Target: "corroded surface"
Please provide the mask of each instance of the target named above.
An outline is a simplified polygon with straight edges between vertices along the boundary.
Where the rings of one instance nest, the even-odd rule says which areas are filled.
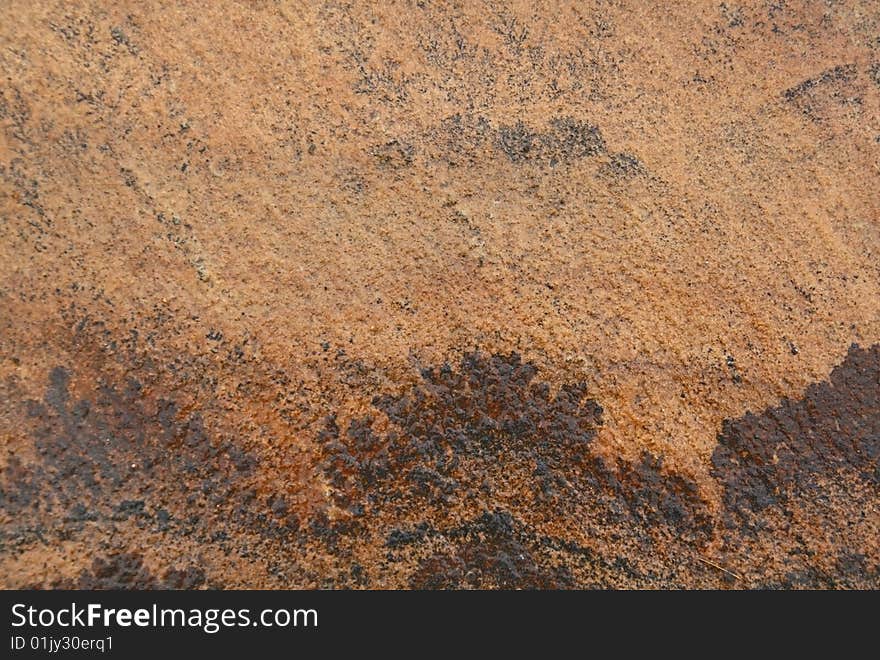
[[[314,587],[375,588],[783,587],[880,587],[880,12],[873,2],[702,3],[652,9],[639,3],[412,3],[388,3],[4,3],[0,13],[0,393],[0,575],[5,586],[108,588]]]

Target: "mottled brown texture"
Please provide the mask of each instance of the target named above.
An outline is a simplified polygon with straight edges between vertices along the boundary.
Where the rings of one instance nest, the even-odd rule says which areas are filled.
[[[880,487],[880,344],[868,349],[852,348],[846,361],[832,371],[828,381],[811,385],[799,401],[785,400],[777,407],[767,409],[759,415],[748,413],[741,419],[725,421],[713,459],[713,474],[723,483],[725,503],[728,510],[747,525],[749,518],[769,507],[784,505],[792,492],[814,498],[831,478],[851,476]]]
[[[880,9],[870,0],[725,3],[541,2],[122,2],[41,0],[0,4],[0,486],[0,581],[4,586],[433,588],[762,587],[878,588],[880,556],[877,468],[880,313]]]
[[[94,559],[90,568],[83,570],[76,580],[60,580],[52,583],[50,588],[57,589],[120,590],[128,589],[137,590],[172,589],[176,590],[197,589],[203,586],[205,581],[204,573],[200,568],[191,566],[183,570],[169,569],[162,580],[156,578],[143,564],[143,558],[138,554],[122,553],[105,558],[98,557]]]

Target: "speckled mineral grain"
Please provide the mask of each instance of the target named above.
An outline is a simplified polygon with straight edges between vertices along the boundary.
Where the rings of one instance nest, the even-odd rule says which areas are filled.
[[[880,587],[880,6],[876,1],[610,2],[53,2],[0,3],[0,582],[4,587],[165,588],[284,588]]]

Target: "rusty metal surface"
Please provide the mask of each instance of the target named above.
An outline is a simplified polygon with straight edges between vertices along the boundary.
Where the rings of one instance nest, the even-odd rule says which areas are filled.
[[[0,579],[5,587],[163,588],[318,587],[345,588],[877,588],[880,584],[880,14],[874,2],[694,3],[651,8],[645,3],[411,3],[5,3],[0,9],[0,504]]]

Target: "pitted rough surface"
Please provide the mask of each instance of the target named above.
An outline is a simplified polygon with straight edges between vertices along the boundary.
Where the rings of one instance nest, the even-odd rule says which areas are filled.
[[[585,587],[878,588],[880,559],[878,476],[880,325],[880,9],[874,0],[719,3],[422,1],[193,3],[15,0],[0,4],[0,573],[3,586],[107,588],[578,588]]]

